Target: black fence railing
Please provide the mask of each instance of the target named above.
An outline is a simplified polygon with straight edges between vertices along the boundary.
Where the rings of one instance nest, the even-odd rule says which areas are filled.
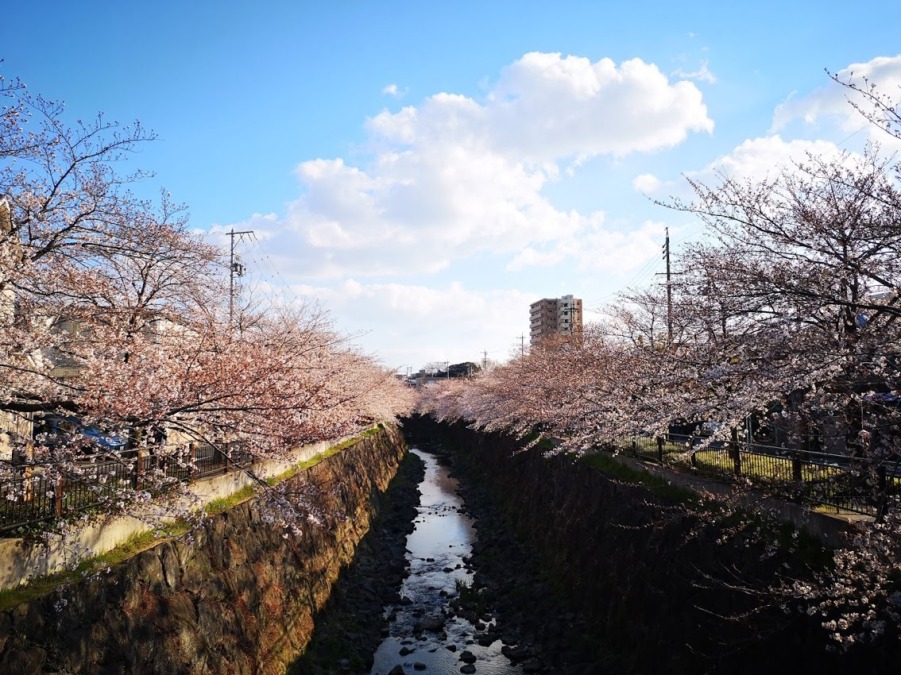
[[[107,507],[117,501],[128,500],[143,492],[160,493],[175,485],[218,475],[249,466],[254,458],[242,443],[234,442],[217,446],[206,443],[192,443],[178,447],[165,446],[82,457],[69,462],[18,462],[0,461],[0,533],[18,527],[44,521],[63,518],[95,508]]]
[[[694,470],[715,477],[730,479],[743,476],[785,498],[814,506],[820,505],[874,516],[901,500],[901,459],[875,461],[869,458],[785,448],[738,441],[725,441],[686,435],[668,434],[660,437],[633,437],[623,445],[635,455],[652,457],[664,463],[687,464]]]

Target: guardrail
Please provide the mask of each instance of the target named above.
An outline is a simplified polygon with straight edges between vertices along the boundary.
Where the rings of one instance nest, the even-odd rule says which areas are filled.
[[[0,461],[0,533],[18,527],[69,516],[94,508],[102,507],[117,499],[135,497],[141,490],[157,494],[179,483],[187,483],[249,466],[254,459],[242,443],[234,442],[217,446],[207,443],[191,443],[185,446],[160,446],[87,456],[68,462],[18,462]]]
[[[766,487],[782,497],[810,505],[822,505],[872,516],[882,513],[901,498],[901,458],[894,461],[874,461],[869,458],[792,449],[738,441],[711,440],[695,436],[669,434],[658,437],[633,437],[623,444],[627,450],[636,455],[654,458],[663,463],[686,464],[700,473],[729,480],[742,476]]]

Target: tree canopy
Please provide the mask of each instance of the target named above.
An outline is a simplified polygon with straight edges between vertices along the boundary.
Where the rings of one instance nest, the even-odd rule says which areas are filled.
[[[41,432],[43,420],[75,417],[80,423],[129,438],[132,446],[168,453],[172,444],[205,441],[224,451],[236,444],[253,457],[280,456],[300,444],[338,438],[408,410],[409,390],[373,359],[356,351],[332,326],[326,312],[313,304],[242,306],[234,322],[229,312],[228,261],[220,249],[189,229],[185,210],[163,192],[157,202],[137,198],[129,188],[148,175],[140,171],[124,172],[129,156],[156,137],[138,124],[123,126],[102,116],[68,125],[63,105],[32,94],[19,82],[0,80],[0,313],[0,414],[35,421],[36,435],[13,435],[10,442],[31,462],[54,461],[53,470],[77,478],[87,442],[83,435],[51,437]],[[123,495],[113,495],[108,505],[123,504]],[[145,490],[157,488],[149,476]]]
[[[687,178],[695,198],[661,203],[706,225],[705,236],[679,252],[669,297],[661,287],[627,289],[604,311],[605,321],[587,326],[581,342],[549,342],[472,381],[441,383],[424,390],[419,409],[446,420],[462,420],[478,428],[552,437],[560,450],[581,453],[624,444],[630,438],[664,436],[677,425],[712,429],[712,438],[727,441],[750,434],[753,421],[772,430],[770,453],[788,449],[854,455],[853,478],[885,507],[885,477],[901,465],[901,196],[898,163],[871,144],[863,153],[845,152],[834,158],[815,157],[772,171],[767,178],[742,181],[722,173],[712,184]],[[802,598],[812,612],[823,613],[825,626],[843,646],[901,624],[897,610],[901,520],[895,503],[872,523],[862,526],[855,545],[836,553],[835,567],[815,584],[774,582],[770,597]],[[901,121],[891,99],[869,83],[848,82],[849,90],[864,97],[858,108],[878,126],[901,139]]]

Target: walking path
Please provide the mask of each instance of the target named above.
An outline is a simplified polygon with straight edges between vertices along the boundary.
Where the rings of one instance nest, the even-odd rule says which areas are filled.
[[[814,511],[805,506],[770,497],[757,490],[748,490],[729,483],[694,474],[676,471],[669,466],[645,458],[631,457],[624,454],[613,455],[615,460],[632,468],[643,471],[662,479],[673,485],[687,488],[701,495],[722,501],[737,499],[742,506],[770,513],[804,530],[828,546],[835,548],[846,545],[854,523],[872,522],[874,517],[847,511]]]

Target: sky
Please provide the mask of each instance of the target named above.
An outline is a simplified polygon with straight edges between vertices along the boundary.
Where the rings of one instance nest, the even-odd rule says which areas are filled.
[[[158,136],[129,161],[155,175],[136,188],[152,196],[163,188],[189,207],[191,227],[227,246],[227,231],[254,231],[235,242],[248,274],[242,281],[244,294],[321,304],[350,343],[401,373],[430,363],[504,361],[528,345],[528,308],[537,299],[571,294],[583,299],[587,321],[596,320],[620,290],[660,283],[665,230],[669,228],[673,250],[704,234],[696,219],[656,203],[690,196],[686,176],[715,185],[720,173],[754,180],[808,153],[858,152],[869,140],[893,151],[892,141],[866,124],[828,74],[869,78],[887,92],[901,92],[901,3],[881,1],[703,2],[376,1],[209,1],[140,3],[36,0],[4,7],[0,75],[23,80],[32,91],[63,102],[72,121],[98,113],[126,124],[138,120]]]

